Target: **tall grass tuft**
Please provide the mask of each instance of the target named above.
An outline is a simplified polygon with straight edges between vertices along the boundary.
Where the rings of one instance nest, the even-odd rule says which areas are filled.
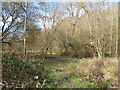
[[[84,76],[86,80],[90,80],[91,82],[95,82],[97,84],[102,82],[106,82],[107,86],[111,87],[118,86],[118,59],[116,58],[111,58],[97,59],[93,58],[95,59],[86,59],[82,61],[78,64],[76,69],[77,73]]]

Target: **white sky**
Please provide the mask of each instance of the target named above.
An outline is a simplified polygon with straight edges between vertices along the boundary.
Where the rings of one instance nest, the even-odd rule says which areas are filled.
[[[8,27],[8,26],[12,20],[12,16],[10,16],[7,20],[8,23],[5,24],[5,28],[4,29]],[[2,17],[0,17],[0,27],[2,27],[3,26]],[[18,18],[17,17],[16,22],[21,22],[20,18]]]

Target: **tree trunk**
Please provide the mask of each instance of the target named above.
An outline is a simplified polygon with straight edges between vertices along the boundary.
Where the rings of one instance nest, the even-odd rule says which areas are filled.
[[[24,29],[24,60],[28,59],[27,58],[26,49],[26,33],[27,21],[27,12],[28,2],[26,2],[25,14],[25,18]]]
[[[99,60],[101,57],[102,59],[102,53],[101,48],[103,47],[101,47],[99,39],[97,40],[97,44],[96,48],[97,46],[97,52]]]
[[[0,34],[0,89],[2,89],[2,31]],[[2,12],[2,8],[1,8],[0,7],[0,12]],[[2,7],[2,4],[0,1],[0,6]],[[0,13],[1,18],[2,17],[2,13]],[[1,23],[2,21],[2,19],[0,19]],[[1,26],[0,29],[2,29]]]

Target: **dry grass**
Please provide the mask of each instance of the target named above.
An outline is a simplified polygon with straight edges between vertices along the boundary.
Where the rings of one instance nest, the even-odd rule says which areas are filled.
[[[118,59],[116,58],[105,58],[103,59],[86,59],[80,62],[77,66],[77,73],[84,75],[88,75],[89,77],[89,75],[94,76],[98,78],[100,75],[100,78],[102,81],[105,80],[103,81],[110,80],[113,82],[117,83],[118,81]]]

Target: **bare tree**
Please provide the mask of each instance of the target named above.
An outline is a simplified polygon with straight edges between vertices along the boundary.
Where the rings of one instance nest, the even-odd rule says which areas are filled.
[[[2,7],[2,24],[3,22],[2,29],[2,42],[6,42],[3,40],[6,39],[7,36],[12,33],[15,32],[20,29],[23,21],[22,12],[24,10],[22,10],[20,5],[16,4],[11,2],[12,3],[8,2],[4,2],[6,3],[1,3],[3,4]]]

